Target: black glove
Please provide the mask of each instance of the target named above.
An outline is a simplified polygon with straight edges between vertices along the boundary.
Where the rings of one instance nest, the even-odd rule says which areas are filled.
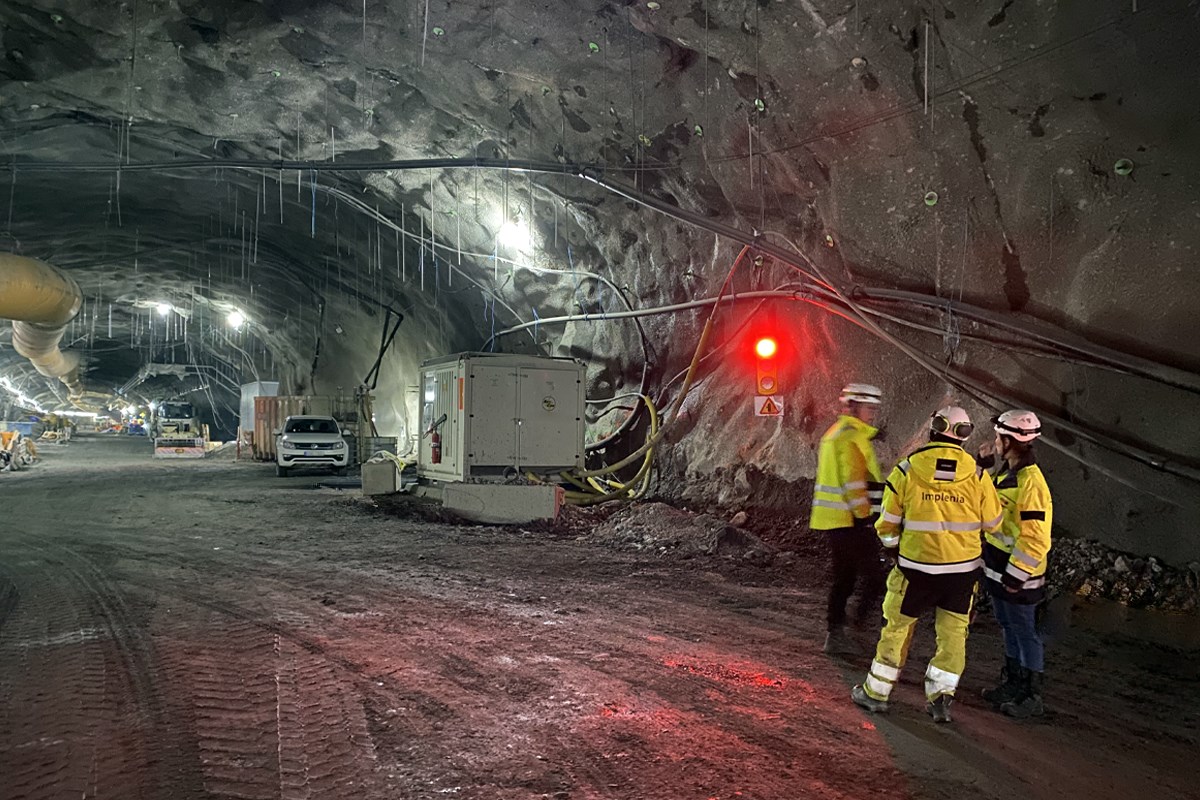
[[[894,565],[897,563],[899,556],[899,546],[893,547],[885,547],[882,548],[885,558]]]
[[[982,469],[987,470],[992,468],[996,460],[995,454],[988,454],[986,455],[979,455],[976,459],[977,465]]]
[[[855,517],[854,522],[854,526],[859,527],[868,528],[874,530],[875,525],[879,518],[879,513],[871,513],[868,517],[862,518]]]

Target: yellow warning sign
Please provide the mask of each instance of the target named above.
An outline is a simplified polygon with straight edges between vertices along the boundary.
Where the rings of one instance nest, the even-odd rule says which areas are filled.
[[[784,405],[783,400],[775,396],[764,396],[760,395],[755,397],[754,403],[756,416],[775,417],[783,417]]]

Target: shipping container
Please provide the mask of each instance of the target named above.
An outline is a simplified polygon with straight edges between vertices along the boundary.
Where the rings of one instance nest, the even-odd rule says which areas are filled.
[[[276,381],[256,381],[241,386],[240,419],[241,430],[247,433],[254,431],[255,427],[255,398],[261,396],[278,396],[280,383]]]
[[[287,417],[299,415],[332,416],[338,421],[345,433],[352,433],[357,422],[357,414],[354,410],[353,398],[324,396],[259,396],[254,398],[254,434],[252,442],[253,457],[258,460],[276,460],[275,432],[281,429]]]

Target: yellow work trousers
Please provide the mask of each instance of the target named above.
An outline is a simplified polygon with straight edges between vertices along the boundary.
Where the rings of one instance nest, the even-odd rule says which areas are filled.
[[[925,695],[931,701],[944,694],[953,696],[965,666],[970,607],[973,601],[974,578],[969,575],[926,575],[914,576],[918,583],[916,588],[899,568],[893,568],[887,579],[887,591],[882,608],[885,621],[870,671],[864,683],[865,692],[874,699],[886,701],[898,679],[907,657],[915,624],[923,611],[935,608],[936,651],[927,668],[925,679]]]

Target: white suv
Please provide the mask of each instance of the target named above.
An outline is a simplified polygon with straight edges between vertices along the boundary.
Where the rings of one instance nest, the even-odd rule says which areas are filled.
[[[304,415],[287,417],[281,431],[276,434],[276,474],[280,477],[286,477],[293,467],[330,467],[337,475],[344,475],[348,466],[349,454],[347,443],[343,438],[337,421],[333,417]]]

